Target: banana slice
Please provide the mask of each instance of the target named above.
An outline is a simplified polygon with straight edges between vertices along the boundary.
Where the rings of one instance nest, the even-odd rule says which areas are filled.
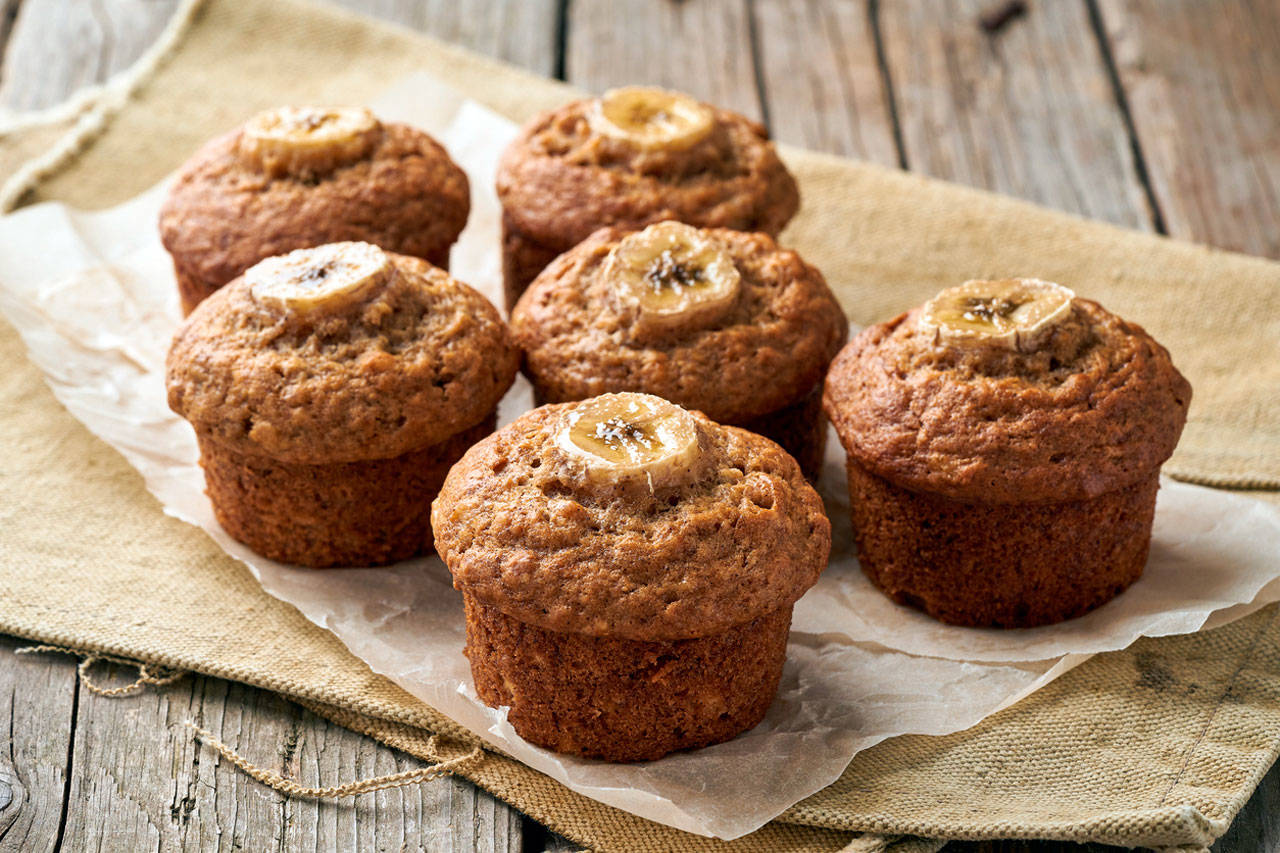
[[[661,149],[678,150],[690,147],[705,138],[713,128],[714,114],[711,108],[684,94],[659,88],[634,86],[608,90],[594,104],[588,116],[590,124],[595,131],[605,136],[627,142],[643,150]]]
[[[624,237],[605,259],[602,271],[620,307],[636,310],[635,329],[643,338],[675,327],[698,328],[720,320],[737,301],[741,287],[741,276],[732,258],[722,244],[698,229],[676,221],[664,221]]]
[[[646,394],[627,392],[603,395],[583,401],[567,412],[559,428],[555,443],[563,452],[585,464],[591,478],[599,482],[646,481],[651,489],[688,480],[701,454],[697,422],[688,411],[659,397]]]
[[[265,259],[247,270],[244,275],[249,284],[252,296],[261,303],[285,311],[306,312],[323,307],[338,307],[361,301],[385,283],[391,272],[391,262],[383,250],[371,244],[358,242],[343,242],[292,251],[288,254]]]
[[[924,305],[919,322],[920,330],[933,332],[938,340],[960,343],[984,342],[1024,352],[1034,350],[1052,328],[1070,315],[1074,292],[1060,285],[1037,279],[1018,278],[992,281],[972,280],[940,293]]]
[[[258,114],[248,121],[242,131],[239,144],[242,155],[268,175],[275,177],[286,175],[304,176],[324,173],[364,157],[376,142],[381,124],[367,108],[282,107]]]

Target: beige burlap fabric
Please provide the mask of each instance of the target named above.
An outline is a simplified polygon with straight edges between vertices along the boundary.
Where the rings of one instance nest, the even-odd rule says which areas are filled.
[[[1047,837],[1141,845],[1205,845],[1222,832],[1280,750],[1280,628],[1274,607],[1216,631],[1138,643],[1128,651],[1096,658],[1020,704],[959,735],[897,738],[859,755],[836,784],[802,802],[758,833],[728,845],[676,832],[589,801],[499,754],[463,767],[462,774],[576,841],[606,850],[836,850],[860,832],[935,838]],[[0,444],[6,451],[0,486],[0,631],[243,681],[283,693],[354,729],[432,760],[464,754],[476,741],[471,735],[378,676],[291,607],[265,595],[244,567],[222,554],[199,530],[165,517],[137,474],[58,406],[8,326],[0,332]],[[883,318],[964,277],[1021,272],[1058,280],[1149,326],[1197,387],[1191,422],[1168,471],[1205,484],[1280,487],[1280,368],[1273,327],[1280,314],[1280,265],[1115,229],[995,196],[830,157],[788,150],[804,194],[804,210],[785,237],[826,272],[856,323]],[[259,108],[283,102],[368,100],[410,70],[427,70],[514,119],[565,99],[567,89],[403,31],[291,0],[205,0],[172,33],[163,62],[128,85],[112,85],[45,125],[11,128],[0,137],[0,161],[10,197],[31,184],[24,201],[52,198],[100,207],[131,196],[171,170],[200,142]],[[885,845],[876,837],[854,840],[861,850]],[[896,846],[928,850],[924,842],[899,841]],[[431,732],[450,739],[432,750]]]

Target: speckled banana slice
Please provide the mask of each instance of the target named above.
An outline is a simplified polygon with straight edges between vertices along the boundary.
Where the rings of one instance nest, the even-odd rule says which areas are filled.
[[[732,258],[722,244],[698,229],[679,222],[665,221],[624,237],[607,257],[602,271],[621,307],[633,307],[637,313],[635,329],[643,335],[676,327],[698,327],[723,317],[737,301],[741,287],[741,276]]]
[[[244,272],[253,296],[260,303],[293,312],[307,312],[322,308],[338,307],[360,301],[384,284],[391,271],[391,262],[383,250],[371,244],[359,242],[341,242],[296,251],[263,260]]]
[[[595,103],[589,114],[590,125],[600,134],[627,142],[641,149],[660,149],[677,150],[689,147],[704,139],[711,132],[714,122],[714,114],[711,108],[684,94],[659,88],[634,86],[608,90]]]
[[[1057,284],[1036,279],[1019,278],[999,280],[972,280],[940,293],[924,305],[919,323],[922,330],[932,330],[940,342],[968,343],[982,342],[1022,351],[1034,349],[1052,328],[1070,315],[1074,291]]]
[[[627,392],[603,395],[583,401],[567,412],[559,428],[555,442],[565,453],[583,463],[594,480],[608,482],[643,480],[652,488],[684,480],[693,471],[700,454],[697,423],[688,411],[657,396]]]
[[[367,108],[282,107],[257,114],[245,124],[240,140],[240,152],[271,176],[321,174],[363,158],[374,146],[381,124]]]

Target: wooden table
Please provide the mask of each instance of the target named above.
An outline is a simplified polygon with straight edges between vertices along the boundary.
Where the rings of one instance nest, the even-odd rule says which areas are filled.
[[[630,82],[652,82],[686,90],[763,120],[781,140],[1015,195],[1085,216],[1250,253],[1280,258],[1280,4],[1273,0],[1029,0],[1027,11],[998,22],[999,0],[575,0],[341,0],[344,4],[592,90]],[[566,850],[573,846],[463,780],[446,779],[334,803],[285,799],[196,748],[182,721],[193,720],[306,785],[323,785],[420,766],[418,761],[325,721],[266,691],[198,676],[127,698],[105,699],[81,688],[69,657],[10,655],[24,642],[0,637],[0,850],[189,848]],[[48,106],[130,64],[158,35],[178,0],[0,0],[0,107],[17,110]],[[1280,848],[1280,769],[1274,769],[1216,851]],[[996,842],[948,848],[1067,850],[1068,844]],[[122,682],[134,676],[104,665],[95,674]]]

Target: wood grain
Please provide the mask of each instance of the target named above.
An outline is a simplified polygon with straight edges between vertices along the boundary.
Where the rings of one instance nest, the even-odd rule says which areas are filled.
[[[248,778],[208,749],[197,744],[184,722],[192,719],[253,761],[307,785],[330,785],[425,766],[421,762],[326,721],[270,693],[215,679],[189,678],[165,688],[123,698],[105,698],[80,690],[69,801],[64,837],[66,849],[259,849],[267,845],[286,850],[389,849],[509,851],[521,849],[520,818],[514,811],[468,783],[449,778],[332,801],[287,798]],[[105,681],[127,682],[133,672],[104,665],[95,668],[95,676]]]
[[[107,0],[91,3],[84,0],[43,0],[21,3],[6,47],[3,76],[0,80],[0,105],[15,110],[41,109],[62,102],[80,88],[106,80],[112,74],[129,66],[154,42],[177,7],[179,0]]]
[[[53,850],[59,840],[77,688],[74,660],[68,657],[13,655],[15,649],[31,644],[0,635],[0,851],[30,851]]]
[[[620,0],[616,2],[585,0],[569,4],[565,77],[571,83],[594,92],[621,85],[648,84],[677,89],[759,120],[765,117],[754,70],[750,15],[746,0]]]
[[[1272,0],[1041,0],[995,35],[983,33],[977,21],[993,0],[939,3],[928,0],[574,0],[337,0],[348,8],[376,15],[545,74],[563,70],[571,82],[593,90],[640,81],[681,88],[768,122],[783,140],[920,171],[1020,196],[1078,213],[1149,230],[1157,218],[1147,199],[1153,196],[1171,234],[1280,257],[1280,6]],[[138,697],[107,700],[76,689],[72,659],[52,656],[14,658],[8,653],[22,642],[0,637],[0,762],[0,850],[158,847],[191,849],[274,846],[285,849],[577,850],[530,821],[464,782],[445,780],[336,803],[288,800],[248,779],[194,743],[181,721],[194,718],[254,758],[314,785],[416,767],[418,762],[315,717],[270,693],[210,679],[192,679]],[[132,63],[158,35],[179,0],[0,0],[0,106],[23,109],[48,106]],[[1216,850],[1222,853],[1280,847],[1280,768],[1274,768]],[[1058,843],[984,842],[950,845],[949,850],[1048,852],[1082,848]]]
[[[11,34],[21,0],[0,0],[0,58],[2,58]],[[0,60],[0,81],[3,81],[4,71],[4,64]]]
[[[778,140],[819,150],[868,160],[888,166],[900,166],[889,99],[880,71],[869,0],[757,0],[752,5],[758,65],[771,131]]]
[[[1130,142],[1097,41],[1091,36],[1087,10],[1082,2],[1039,2],[994,35],[984,32],[977,21],[990,0],[966,0],[942,4],[920,0],[904,0],[880,5],[880,26],[887,70],[892,83],[908,167],[915,171],[1032,200],[1061,210],[1149,231],[1153,220],[1134,162]]]
[[[1268,0],[1205,3],[1200,0],[1100,0],[1099,9],[1158,205],[1170,235],[1255,254],[1280,258],[1280,3]]]
[[[558,44],[560,3],[556,0],[469,0],[463,3],[452,0],[337,0],[338,4],[353,10],[388,20],[511,63],[546,76],[554,76],[559,62]]]

